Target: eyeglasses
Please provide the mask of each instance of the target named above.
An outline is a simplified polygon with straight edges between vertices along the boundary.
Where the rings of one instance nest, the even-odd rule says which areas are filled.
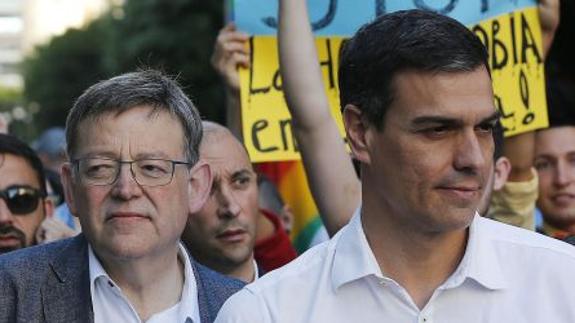
[[[175,168],[175,165],[191,165],[189,162],[160,159],[142,159],[130,161],[126,161],[104,158],[84,158],[80,159],[76,159],[72,161],[76,168],[77,173],[84,184],[95,186],[103,186],[113,184],[118,178],[122,164],[128,164],[133,178],[139,185],[151,187],[156,186],[161,186],[169,184],[172,180]]]
[[[25,215],[30,213],[34,211],[38,206],[39,200],[45,196],[40,190],[27,186],[16,185],[0,191],[0,198],[4,200],[7,206],[11,213],[15,215]]]

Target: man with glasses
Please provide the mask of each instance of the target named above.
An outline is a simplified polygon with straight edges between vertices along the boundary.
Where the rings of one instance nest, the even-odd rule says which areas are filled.
[[[179,241],[189,213],[200,210],[208,195],[212,178],[208,165],[198,161],[198,147],[202,133],[201,121],[196,109],[175,82],[155,71],[143,71],[122,75],[99,83],[89,88],[77,101],[68,116],[66,130],[68,162],[63,166],[62,177],[66,200],[72,214],[79,218],[84,233],[74,238],[32,249],[0,260],[0,322],[31,321],[68,322],[211,322],[225,299],[243,284],[220,275],[194,262]]]
[[[35,152],[23,142],[15,137],[0,133],[0,254],[34,245],[38,242],[36,235],[44,219],[53,212],[53,203],[47,198],[45,180],[42,164]]]

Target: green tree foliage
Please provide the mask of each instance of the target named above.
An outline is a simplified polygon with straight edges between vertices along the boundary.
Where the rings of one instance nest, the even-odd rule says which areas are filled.
[[[20,90],[15,88],[0,87],[0,112],[10,111],[13,107],[22,104],[22,94]]]
[[[9,132],[24,140],[30,140],[36,133],[29,124],[31,120],[30,111],[23,108],[23,96],[20,88],[16,88],[4,87],[0,87],[0,112],[9,124]],[[14,117],[19,115],[18,114],[22,114],[20,119]]]
[[[116,73],[130,71],[142,67],[157,68],[175,76],[198,107],[203,116],[212,120],[223,121],[223,93],[219,79],[209,62],[216,36],[222,25],[223,15],[222,1],[188,0],[127,0],[123,9],[124,17],[116,21],[112,34],[112,40],[108,48],[109,66]]]
[[[62,35],[54,38],[47,44],[37,47],[32,55],[25,59],[23,64],[24,84],[24,94],[28,104],[38,106],[39,110],[35,118],[35,124],[40,130],[52,126],[63,126],[68,112],[74,101],[87,87],[95,82],[108,76],[103,64],[103,46],[106,45],[110,28],[110,17],[102,17],[82,29],[71,29]]]
[[[40,107],[35,122],[39,130],[52,126],[63,125],[68,111],[77,97],[90,85],[102,79],[121,73],[148,67],[160,69],[171,75],[175,76],[198,107],[204,117],[218,121],[223,121],[223,92],[220,81],[209,62],[215,38],[222,25],[223,15],[222,1],[182,0],[126,0],[122,8],[117,8],[83,28],[70,30],[38,48],[24,63],[25,97],[28,103]]]

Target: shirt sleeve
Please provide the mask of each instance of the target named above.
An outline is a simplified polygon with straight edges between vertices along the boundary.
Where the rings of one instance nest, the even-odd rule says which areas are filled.
[[[224,304],[220,310],[214,323],[243,323],[247,322],[254,323],[271,323],[268,312],[263,301],[260,297],[249,290],[244,288],[229,298]]]

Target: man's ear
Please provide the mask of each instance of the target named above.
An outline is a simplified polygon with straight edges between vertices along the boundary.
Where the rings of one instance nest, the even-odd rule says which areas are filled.
[[[196,164],[190,171],[189,190],[190,197],[189,202],[189,213],[196,213],[202,208],[206,201],[209,196],[212,184],[213,179],[211,170],[208,164],[200,159]]]
[[[511,170],[511,164],[508,158],[504,157],[499,157],[495,163],[494,175],[494,179],[493,186],[495,191],[502,189],[504,185],[507,181],[509,174]]]
[[[368,127],[365,119],[362,114],[361,110],[356,106],[348,103],[343,110],[343,119],[347,137],[354,157],[363,163],[370,164],[370,158],[367,146],[366,135]]]
[[[72,172],[73,172],[71,163],[64,163],[61,169],[61,178],[64,194],[65,201],[69,208],[71,214],[78,217],[73,191],[73,181],[74,181]]]

